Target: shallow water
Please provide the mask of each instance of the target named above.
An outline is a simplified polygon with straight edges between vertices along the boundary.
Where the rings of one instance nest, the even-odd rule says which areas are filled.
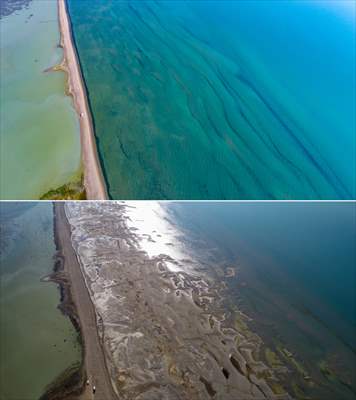
[[[62,51],[57,47],[59,43],[59,32],[56,1],[36,0],[30,2],[27,7],[0,19],[1,41],[0,84],[1,94],[0,137],[0,199],[37,199],[51,189],[54,189],[77,177],[80,166],[80,146],[79,123],[70,97],[65,95],[65,74],[61,72],[42,72],[46,69],[61,61]]]
[[[355,197],[355,170],[349,167],[355,164],[355,2],[327,1],[185,1],[92,1],[89,8],[85,1],[69,0],[69,12],[94,118],[99,151],[111,198],[138,199],[242,199],[246,198],[267,199],[334,199]]]
[[[77,334],[68,318],[64,317],[57,307],[60,300],[60,294],[55,284],[48,282],[40,282],[42,278],[53,271],[55,248],[53,234],[53,213],[51,203],[13,203],[1,203],[0,208],[1,237],[0,246],[0,281],[1,285],[0,298],[0,339],[1,351],[0,374],[0,398],[9,400],[30,399],[37,399],[57,376],[73,363],[81,360],[81,350],[77,338]]]
[[[353,399],[356,391],[355,372],[356,352],[354,339],[356,335],[356,254],[354,244],[356,233],[356,212],[354,203],[179,203],[174,202],[162,205],[168,212],[172,224],[178,228],[183,246],[205,261],[206,268],[215,279],[225,279],[227,286],[226,301],[227,307],[238,308],[252,318],[249,324],[250,328],[262,337],[266,346],[277,352],[282,348],[288,349],[313,382],[313,386],[299,374],[295,366],[286,360],[291,372],[287,381],[285,376],[280,379],[288,382],[289,388],[297,398],[305,396],[327,399]],[[321,365],[327,365],[332,372],[330,376],[322,372]],[[235,276],[227,277],[227,267],[234,268]]]

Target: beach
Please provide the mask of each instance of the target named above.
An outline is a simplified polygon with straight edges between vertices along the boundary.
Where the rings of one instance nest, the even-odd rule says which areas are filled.
[[[61,46],[63,47],[64,55],[61,67],[67,72],[68,78],[68,92],[73,98],[74,106],[79,118],[80,128],[82,161],[84,169],[84,184],[87,199],[94,200],[104,200],[108,198],[105,183],[97,153],[93,124],[87,99],[84,86],[83,79],[72,39],[69,18],[67,13],[65,0],[58,0],[58,12],[61,37]]]
[[[112,388],[111,379],[107,368],[102,345],[98,334],[97,325],[97,314],[92,302],[75,252],[72,246],[71,239],[71,230],[67,220],[63,203],[56,203],[54,207],[55,229],[55,235],[57,250],[57,260],[62,264],[60,269],[65,278],[61,280],[66,282],[65,297],[70,299],[64,307],[64,312],[69,314],[74,324],[80,332],[82,337],[84,356],[84,371],[82,371],[84,378],[81,387],[72,388],[72,392],[68,392],[68,396],[80,395],[79,399],[88,400],[93,398],[91,391],[93,385],[96,385],[96,391],[95,398],[109,400],[117,398]],[[88,378],[90,385],[82,385]],[[62,392],[66,386],[62,385],[58,389]],[[53,393],[47,398],[55,398],[55,393]],[[58,282],[58,275],[56,279]]]

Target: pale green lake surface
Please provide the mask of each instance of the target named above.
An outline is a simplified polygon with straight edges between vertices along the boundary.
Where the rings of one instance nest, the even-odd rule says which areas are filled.
[[[64,94],[66,78],[64,72],[42,72],[47,68],[61,61],[62,51],[58,46],[60,38],[58,23],[57,6],[56,1],[33,0],[27,8],[0,19],[0,92],[1,111],[0,119],[0,199],[37,199],[49,190],[54,189],[74,179],[79,172],[80,164],[80,143],[79,122],[72,104],[72,99]]]
[[[0,244],[0,285],[0,343],[1,351],[0,374],[0,400],[37,399],[43,394],[45,387],[53,381],[58,375],[75,362],[80,361],[81,355],[80,345],[77,340],[77,334],[69,319],[63,315],[57,307],[60,300],[59,291],[54,283],[41,281],[40,279],[53,271],[55,248],[53,234],[53,213],[51,203],[7,203],[0,204],[1,239]]]

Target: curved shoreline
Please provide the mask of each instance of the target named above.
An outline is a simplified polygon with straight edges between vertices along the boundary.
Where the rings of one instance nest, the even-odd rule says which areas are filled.
[[[58,231],[58,225],[55,202],[53,205],[53,233],[56,250],[54,258],[54,264],[52,273],[41,280],[57,283],[60,294],[60,301],[57,307],[63,314],[69,318],[78,335],[78,340],[81,346],[81,359],[79,363],[70,365],[56,377],[56,379],[48,384],[44,392],[38,400],[47,400],[80,399],[85,391],[85,383],[87,379],[85,365],[85,347],[83,341],[83,336],[77,308],[73,298],[71,283],[69,279],[68,274],[65,270],[65,260],[63,256],[63,250]]]
[[[72,96],[75,109],[78,115],[80,126],[81,148],[81,156],[84,169],[84,185],[86,192],[87,199],[92,200],[103,200],[108,199],[107,189],[99,161],[91,114],[89,108],[87,98],[84,87],[83,79],[77,57],[76,51],[73,45],[69,20],[66,8],[65,0],[58,0],[58,14],[60,34],[61,36],[60,42],[64,53],[61,67],[66,71],[67,75],[68,93]]]

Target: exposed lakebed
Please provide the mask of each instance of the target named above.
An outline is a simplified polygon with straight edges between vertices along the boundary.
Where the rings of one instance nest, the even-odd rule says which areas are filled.
[[[326,206],[322,204],[298,205],[198,203],[110,202],[106,203],[66,204],[66,210],[72,229],[72,243],[78,255],[90,293],[98,314],[98,325],[114,386],[122,398],[153,399],[162,394],[173,399],[240,398],[287,397],[303,398],[307,397],[352,399],[355,391],[353,372],[355,356],[351,341],[354,326],[348,315],[340,310],[344,301],[350,301],[349,306],[354,308],[354,252],[351,245],[355,231],[353,208],[348,204]],[[333,271],[323,275],[321,265],[330,270],[331,263],[341,255],[339,266],[343,272],[342,280],[350,280],[337,302],[332,298],[327,299],[321,289],[313,291],[299,279],[307,267],[321,288],[323,282],[326,293],[337,289],[337,284],[327,280]],[[335,248],[329,247],[327,259],[318,250],[323,242],[336,238],[342,239]],[[315,229],[310,229],[310,212],[315,216]],[[304,232],[306,242],[299,239],[298,232]],[[325,230],[328,234],[323,237],[317,233]],[[289,225],[289,232],[279,235]],[[285,212],[274,208],[285,206]],[[301,218],[300,210],[307,218]]]

